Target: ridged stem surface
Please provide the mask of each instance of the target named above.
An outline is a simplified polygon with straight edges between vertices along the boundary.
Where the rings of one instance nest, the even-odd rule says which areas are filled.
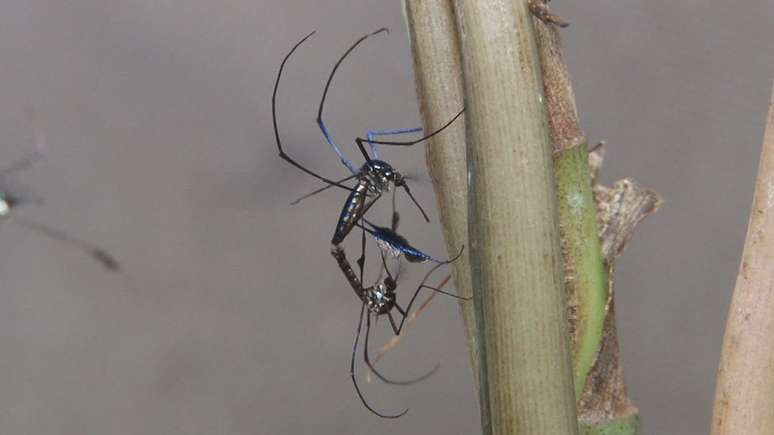
[[[456,0],[455,5],[462,52],[466,109],[467,158],[469,175],[468,206],[471,266],[475,308],[484,356],[481,383],[486,385],[493,434],[576,434],[578,430],[567,332],[551,146],[542,93],[542,82],[530,13],[525,0]]]

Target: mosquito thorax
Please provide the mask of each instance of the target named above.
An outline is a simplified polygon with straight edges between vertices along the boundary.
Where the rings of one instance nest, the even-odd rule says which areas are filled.
[[[395,303],[395,297],[394,288],[386,283],[380,283],[377,285],[366,289],[366,296],[368,308],[370,311],[378,314],[384,314],[390,312]]]
[[[392,166],[386,162],[379,160],[371,160],[370,162],[366,162],[361,169],[367,178],[371,182],[372,190],[376,193],[388,192],[391,190],[392,184],[397,184],[398,180],[402,181],[402,177],[398,172],[394,170]]]

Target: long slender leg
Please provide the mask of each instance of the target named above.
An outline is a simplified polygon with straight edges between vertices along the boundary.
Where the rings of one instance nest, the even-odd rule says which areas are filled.
[[[415,128],[404,129],[382,130],[369,130],[367,133],[367,137],[369,142],[373,141],[376,136],[381,136],[396,135],[414,133],[423,131],[422,127],[413,127]]]
[[[76,238],[62,231],[34,221],[18,216],[14,216],[10,222],[11,222],[42,235],[71,245],[82,251],[100,263],[106,270],[113,271],[119,271],[120,265],[111,254],[104,249],[100,247]]]
[[[388,312],[387,314],[392,328],[395,335],[399,335],[400,334],[400,330],[391,313]],[[402,316],[406,317],[406,314],[396,303],[395,308],[398,309]]]
[[[361,256],[358,258],[357,263],[359,267],[360,281],[363,282],[364,267],[366,258],[365,254],[366,246],[366,237],[365,235],[366,233],[364,228],[362,232],[361,245]]]
[[[378,147],[372,143],[376,136],[380,136],[397,135],[413,133],[421,132],[423,130],[422,127],[416,127],[408,129],[384,130],[380,131],[376,130],[369,130],[367,133],[367,139],[369,143],[373,157],[373,158],[378,160],[380,158],[378,152]]]
[[[311,32],[297,43],[285,57],[281,63],[273,89],[272,100],[272,115],[274,134],[280,157],[292,165],[304,172],[328,184],[333,185],[345,190],[352,191],[353,189],[318,174],[305,167],[296,161],[284,152],[279,134],[276,110],[276,100],[280,79],[286,63],[290,57],[302,43],[312,36],[316,32]]]
[[[376,140],[370,141],[359,137],[355,139],[356,142],[361,149],[361,152],[365,153],[365,149],[363,147],[363,142],[369,142],[373,144],[389,145],[394,146],[411,146],[424,141],[438,134],[448,127],[458,118],[464,113],[464,109],[463,109],[445,124],[438,129],[418,139],[410,141],[380,141]]]
[[[381,28],[373,32],[363,36],[354,43],[349,48],[338,60],[335,64],[327,80],[319,106],[316,120],[327,142],[338,156],[343,165],[354,174],[358,171],[351,162],[344,156],[339,147],[332,138],[322,118],[325,101],[334,76],[337,70],[346,57],[361,43],[368,38],[383,32],[389,32],[388,28]],[[366,152],[363,157],[370,162],[370,158]]]
[[[448,292],[445,291],[438,288],[426,285],[422,285],[421,288],[423,288],[431,290],[444,295],[452,297],[459,300],[465,301],[472,300],[472,297],[464,297]]]
[[[380,272],[377,281],[381,280],[382,272],[386,274],[389,279],[394,281],[394,279],[386,263],[386,258],[383,251],[380,249],[379,251],[382,264],[382,267]]]
[[[357,394],[364,406],[370,411],[376,415],[383,418],[398,418],[405,414],[408,410],[408,408],[397,414],[383,414],[378,412],[369,405],[361,391],[357,382],[355,374],[355,363],[358,343],[361,333],[363,321],[363,318],[366,306],[365,301],[361,305],[361,310],[351,356],[350,367],[350,375]]]
[[[398,381],[390,379],[381,374],[371,362],[369,355],[369,340],[371,325],[371,314],[370,312],[366,314],[366,323],[365,340],[363,345],[364,361],[374,375],[387,384],[400,385],[409,385],[420,382],[435,373],[441,365],[436,364],[431,370],[424,374],[413,379]]]
[[[402,329],[408,314],[410,312],[411,308],[416,300],[418,295],[422,288],[427,288],[426,283],[430,277],[436,270],[442,266],[442,264],[437,264],[432,268],[428,271],[421,283],[416,290],[413,295],[409,303],[406,307],[405,310],[401,310],[402,318],[400,323],[397,329],[396,335],[399,335]]]
[[[291,202],[290,205],[295,205],[299,203],[303,200],[310,197],[322,192],[334,186],[334,185],[329,184],[325,186],[303,196]],[[358,176],[358,174],[354,174],[339,180],[337,180],[337,183],[341,183],[352,179]]]
[[[393,232],[396,232],[399,226],[400,216],[397,210],[396,201],[396,197],[397,189],[393,190],[392,201],[392,211],[391,228]]]

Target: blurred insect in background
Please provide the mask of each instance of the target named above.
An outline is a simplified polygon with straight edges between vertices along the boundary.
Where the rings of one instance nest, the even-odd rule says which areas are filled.
[[[112,272],[120,271],[120,266],[116,259],[103,248],[74,237],[63,231],[19,215],[14,212],[17,207],[29,204],[43,204],[43,200],[23,192],[18,188],[13,186],[10,182],[11,176],[31,167],[35,162],[43,157],[45,152],[45,146],[42,138],[38,138],[35,151],[29,155],[11,164],[0,170],[0,218],[9,223],[17,225],[33,232],[67,244],[89,255],[105,269]],[[42,134],[38,132],[36,136]]]

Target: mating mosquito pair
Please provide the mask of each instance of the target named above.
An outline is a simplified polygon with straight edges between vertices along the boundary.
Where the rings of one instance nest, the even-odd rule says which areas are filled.
[[[120,269],[119,264],[112,255],[103,248],[74,237],[63,231],[15,214],[14,211],[17,207],[33,203],[42,204],[42,200],[26,194],[14,188],[9,181],[10,177],[32,166],[34,162],[43,157],[43,151],[37,150],[32,153],[0,170],[0,218],[8,222],[47,237],[67,244],[87,254],[100,264],[106,270],[115,272]]]
[[[404,176],[389,164],[379,158],[378,145],[397,146],[413,146],[438,134],[460,117],[464,110],[458,113],[440,128],[418,139],[410,141],[394,141],[376,140],[376,136],[385,136],[422,132],[421,128],[381,131],[369,131],[365,138],[357,137],[354,141],[365,161],[359,169],[346,158],[331,136],[323,120],[323,111],[327,95],[336,72],[341,64],[358,45],[371,36],[389,32],[385,27],[360,38],[345,51],[335,64],[326,82],[317,115],[317,123],[325,139],[350,174],[338,181],[321,175],[297,162],[284,151],[278,128],[276,108],[277,91],[284,68],[289,58],[314,32],[309,34],[296,43],[281,63],[274,86],[272,97],[272,115],[275,138],[280,157],[300,170],[324,182],[325,186],[297,199],[293,204],[333,187],[349,192],[340,213],[332,239],[331,253],[348,282],[361,302],[361,309],[350,362],[350,375],[357,394],[364,406],[376,415],[386,418],[396,418],[402,416],[407,410],[394,414],[379,413],[367,402],[358,385],[355,375],[355,361],[365,316],[365,333],[363,357],[370,370],[382,381],[393,384],[408,384],[420,381],[433,373],[435,369],[416,379],[401,382],[388,379],[379,372],[369,360],[368,345],[372,317],[387,315],[395,335],[399,335],[414,302],[422,289],[427,289],[461,299],[457,296],[427,285],[428,278],[441,266],[456,260],[462,252],[450,260],[441,260],[426,254],[410,245],[404,237],[397,233],[398,214],[395,210],[395,193],[398,188],[403,189],[428,223],[428,215],[413,195]],[[427,273],[405,308],[398,304],[396,296],[399,272],[393,275],[387,264],[386,256],[401,257],[412,263],[432,262],[437,263]],[[381,269],[375,284],[369,287],[363,285],[367,232],[375,239],[380,249]],[[382,196],[393,189],[393,203],[392,226],[380,227],[370,222],[365,216],[368,211]],[[341,244],[356,226],[361,229],[361,255],[357,261],[359,273],[355,272],[349,261]],[[393,315],[395,309],[401,320],[397,321]],[[343,184],[354,180],[354,186]],[[366,143],[370,149],[371,155],[366,148]]]

